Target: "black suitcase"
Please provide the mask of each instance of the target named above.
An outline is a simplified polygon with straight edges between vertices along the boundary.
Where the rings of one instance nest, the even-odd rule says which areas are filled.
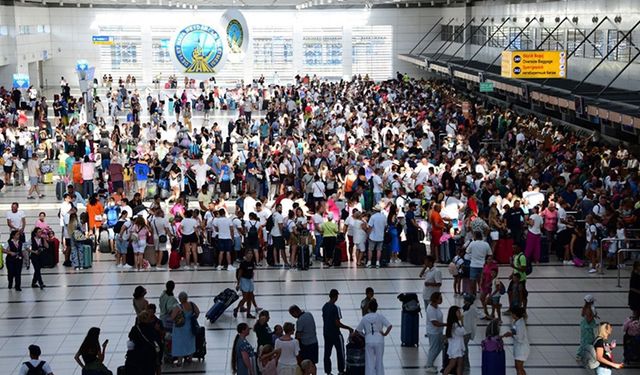
[[[44,268],[54,268],[56,264],[55,263],[55,257],[54,252],[55,250],[51,248],[47,248],[46,250],[41,253],[40,258],[41,267]]]
[[[420,332],[419,323],[420,321],[418,312],[409,312],[403,311],[401,315],[401,346],[410,347],[419,347],[419,330]]]
[[[410,263],[416,265],[424,265],[424,260],[427,254],[426,247],[425,243],[417,243],[409,247],[409,254],[408,258]]]
[[[195,339],[196,343],[196,350],[193,354],[193,357],[202,360],[205,358],[207,352],[206,343],[206,331],[205,327],[200,326],[197,331]]]
[[[109,234],[107,230],[101,230],[99,236],[99,252],[102,253],[111,253],[111,249],[109,237]]]
[[[303,245],[299,247],[298,262],[297,260],[299,270],[308,270],[310,266],[310,250],[308,245]]]
[[[198,261],[200,266],[206,266],[211,267],[215,265],[215,262],[214,257],[215,259],[213,248],[206,244],[202,245],[202,253],[198,255]]]
[[[129,243],[127,250],[126,256],[125,258],[128,265],[133,267],[135,264],[135,258],[132,245],[130,244]]]
[[[56,182],[56,197],[58,201],[62,201],[65,193],[66,189],[65,183],[61,180],[60,180]]]
[[[214,323],[222,314],[227,309],[240,298],[237,293],[234,289],[227,288],[219,294],[214,298],[214,304],[207,312],[205,316],[211,323]]]

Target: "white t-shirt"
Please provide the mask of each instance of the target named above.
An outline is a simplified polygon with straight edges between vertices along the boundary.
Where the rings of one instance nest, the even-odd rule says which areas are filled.
[[[372,175],[373,185],[373,193],[382,193],[383,191],[383,182],[380,176],[376,175],[374,175],[373,177]]]
[[[240,218],[236,217],[235,216],[232,220],[232,224],[233,224],[235,230],[234,233],[234,237],[241,237],[241,234],[240,229],[242,229],[242,221]]]
[[[198,223],[195,219],[191,218],[186,218],[182,220],[181,225],[183,235],[190,235],[195,233],[195,230],[198,225]]]
[[[22,224],[22,219],[27,217],[26,216],[24,212],[25,211],[19,210],[15,213],[10,210],[6,212],[6,219],[10,222],[13,227],[17,228],[21,228]]]
[[[313,197],[316,198],[322,198],[324,197],[325,189],[325,185],[322,181],[318,180],[319,181],[315,181],[312,183],[312,187]]]
[[[362,226],[364,224],[362,220],[358,219],[353,219],[352,224],[348,227],[353,229],[353,239],[355,244],[361,244],[365,242],[367,238],[367,235],[365,231]]]
[[[356,326],[356,331],[360,332],[364,332],[365,340],[366,343],[384,343],[384,337],[381,333],[384,327],[388,327],[391,325],[387,318],[380,314],[376,312],[370,312],[365,315],[361,320],[357,327]]]
[[[431,295],[435,292],[439,292],[441,287],[433,286],[428,286],[424,285],[424,283],[442,283],[442,276],[441,271],[434,266],[429,269],[425,272],[424,276],[423,291],[423,300],[425,300],[427,304],[430,302]]]
[[[159,237],[161,235],[167,235],[167,228],[171,226],[170,225],[168,219],[164,217],[153,217],[150,224],[151,224],[151,228],[153,229],[154,235],[155,237]]]
[[[473,240],[468,246],[466,252],[467,256],[465,258],[471,260],[470,267],[475,268],[481,268],[484,266],[487,255],[492,254],[491,249],[488,243],[482,240]]]
[[[372,228],[368,238],[372,241],[381,242],[384,240],[384,235],[387,219],[383,213],[379,212],[371,216],[369,220],[368,225]]]
[[[288,341],[284,341],[280,339],[277,339],[274,346],[275,350],[281,349],[281,355],[278,361],[278,365],[279,364],[290,366],[296,365],[297,361],[296,357],[299,353],[300,349],[299,343],[297,339],[292,338],[292,340]]]
[[[32,359],[29,361],[33,367],[37,367],[40,363],[41,362],[45,362],[42,368],[43,369],[45,374],[48,375],[53,373],[53,372],[48,362],[39,360],[34,360]],[[23,363],[20,368],[20,370],[19,375],[25,375],[27,374],[29,370],[27,366]]]
[[[312,218],[314,225],[314,234],[319,235],[321,235],[320,228],[322,224],[323,222],[324,224],[324,219],[322,216],[322,215],[316,213],[316,214],[313,215]]]
[[[205,164],[198,164],[191,167],[191,168],[195,173],[196,181],[199,189],[200,187],[201,189],[202,185],[206,182],[207,177],[207,173],[211,168],[209,165]]]
[[[443,319],[443,315],[442,311],[438,308],[434,308],[431,304],[429,304],[426,311],[427,319],[427,327],[426,334],[442,334],[444,327],[435,327],[432,323],[432,321],[437,321],[441,323],[444,323]]]
[[[271,235],[274,237],[281,237],[282,235],[281,230],[279,224],[283,224],[284,226],[284,219],[282,215],[278,212],[276,211],[272,214],[273,222],[273,227],[271,230]]]
[[[232,239],[231,232],[231,228],[233,224],[231,219],[227,217],[218,217],[213,220],[213,224],[217,231],[219,239]]]
[[[529,218],[529,220],[533,221],[533,225],[529,227],[529,231],[534,234],[538,235],[541,234],[541,226],[543,225],[543,221],[542,217],[538,214],[533,213]]]

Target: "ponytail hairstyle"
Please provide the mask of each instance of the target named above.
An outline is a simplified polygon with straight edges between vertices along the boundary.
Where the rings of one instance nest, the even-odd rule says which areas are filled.
[[[238,333],[235,338],[232,346],[231,365],[232,373],[235,374],[237,373],[237,346],[240,339],[241,338],[240,333],[244,331],[249,327],[247,323],[241,323],[237,325],[237,333]]]

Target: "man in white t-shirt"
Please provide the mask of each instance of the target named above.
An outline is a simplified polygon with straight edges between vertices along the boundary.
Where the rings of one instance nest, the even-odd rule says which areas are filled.
[[[222,266],[223,256],[226,255],[227,265],[227,270],[234,271],[235,269],[232,264],[231,257],[231,252],[233,248],[233,241],[235,228],[231,219],[227,217],[225,209],[221,208],[218,212],[218,216],[213,220],[213,224],[218,236],[218,251],[219,249],[218,265],[217,269],[222,270]]]
[[[315,249],[314,250],[314,254],[317,261],[322,259],[320,252],[322,246],[322,242],[323,238],[322,233],[320,229],[325,220],[323,216],[325,208],[323,204],[318,204],[317,210],[312,217],[312,219],[314,226],[314,234],[316,241]]]
[[[36,369],[40,369],[43,371],[36,371],[36,373],[47,375],[54,375],[52,370],[49,364],[45,361],[40,360],[41,350],[39,346],[35,345],[30,345],[28,348],[29,352],[30,360],[22,364],[20,368],[19,375],[27,375],[30,370]]]
[[[7,224],[10,232],[16,230],[20,232],[22,241],[24,241],[24,231],[26,227],[26,216],[25,211],[19,210],[19,206],[18,202],[13,202],[11,206],[11,210],[6,213]]]
[[[154,241],[153,243],[156,253],[156,269],[160,270],[165,269],[161,266],[162,262],[163,252],[167,250],[167,245],[169,242],[169,237],[172,231],[171,226],[168,220],[164,215],[164,211],[160,208],[157,208],[149,221],[152,229]]]
[[[273,246],[276,266],[280,265],[280,257],[282,257],[284,267],[288,267],[287,259],[285,249],[285,241],[282,232],[285,222],[284,218],[282,214],[282,204],[278,203],[275,208],[275,210],[271,216],[272,217],[273,225],[270,232],[272,239]]]
[[[204,159],[200,158],[198,164],[192,166],[191,169],[195,172],[196,182],[198,190],[202,188],[202,186],[206,183],[207,177],[207,172],[212,169],[211,168],[208,164],[205,163]]]
[[[43,198],[44,196],[40,191],[38,187],[38,183],[41,176],[41,168],[37,153],[34,152],[31,159],[28,160],[27,165],[27,170],[30,184],[30,188],[27,194],[27,199],[35,199],[32,195],[34,192],[39,198]]]
[[[442,285],[442,276],[441,272],[438,268],[434,266],[435,260],[433,256],[427,255],[424,262],[424,266],[422,270],[419,275],[420,278],[424,278],[423,293],[423,299],[425,306],[429,305],[431,296],[434,292],[439,292]]]
[[[371,216],[368,223],[369,228],[369,240],[368,255],[370,262],[367,268],[373,268],[374,266],[379,269],[380,265],[379,262],[381,255],[387,221],[386,216],[382,213],[379,205],[374,207],[374,211],[378,211]],[[372,257],[375,251],[376,257]]]
[[[469,277],[471,280],[471,294],[475,294],[479,283],[483,268],[485,264],[487,255],[491,255],[492,253],[490,245],[485,241],[483,239],[483,233],[479,232],[474,232],[474,240],[467,246],[465,260],[470,260],[470,270]]]
[[[382,177],[381,179],[380,175],[382,172],[380,168],[377,168],[371,178],[373,183],[373,205],[375,205],[379,203],[382,197],[383,189],[383,184]]]
[[[383,355],[384,353],[384,337],[388,335],[393,327],[387,319],[381,314],[377,313],[378,305],[377,301],[374,299],[368,303],[368,308],[369,312],[362,318],[355,330],[359,333],[364,335],[365,339],[365,374],[370,375],[384,375]]]

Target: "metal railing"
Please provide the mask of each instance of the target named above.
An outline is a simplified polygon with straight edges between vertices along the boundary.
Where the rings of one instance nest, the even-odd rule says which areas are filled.
[[[605,238],[600,240],[599,255],[599,262],[600,274],[604,274],[604,258],[603,254],[604,252],[604,248],[603,244],[608,243],[610,244],[616,242],[633,242],[640,243],[640,239],[636,238],[623,239],[613,238]],[[618,263],[617,253],[616,251],[616,263]],[[620,249],[619,252],[624,249]],[[618,275],[619,273],[619,267],[618,269]],[[636,251],[640,251],[640,248],[639,250]],[[630,251],[625,251],[628,252]]]
[[[618,258],[617,253],[622,253],[627,253],[640,252],[640,249],[626,248],[622,248],[624,249],[619,249],[618,251],[616,254],[616,263],[618,267],[617,268],[617,287],[621,287],[621,282],[620,277],[621,279],[621,273],[619,265],[619,258]]]

